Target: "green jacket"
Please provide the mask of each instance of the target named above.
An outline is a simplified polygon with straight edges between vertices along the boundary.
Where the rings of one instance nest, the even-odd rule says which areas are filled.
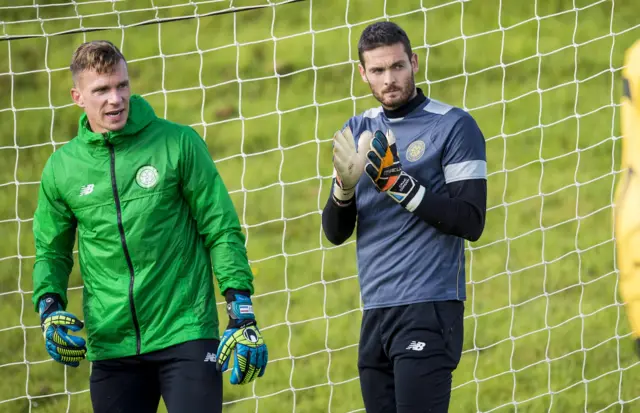
[[[88,361],[152,352],[191,339],[220,338],[213,279],[214,272],[221,293],[230,288],[253,291],[253,277],[248,262],[239,220],[229,195],[203,140],[192,128],[158,118],[151,107],[142,97],[135,95],[131,98],[127,124],[122,130],[103,134],[94,133],[88,128],[86,114],[80,118],[78,136],[53,153],[44,167],[33,225],[36,253],[33,275],[34,289],[33,300],[36,310],[38,300],[44,293],[58,293],[66,308],[68,280],[73,264],[72,251],[78,231],[78,258],[83,284],[83,307],[87,338]]]

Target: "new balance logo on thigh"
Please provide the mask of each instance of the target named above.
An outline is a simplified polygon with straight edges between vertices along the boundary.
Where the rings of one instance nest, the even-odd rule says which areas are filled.
[[[206,357],[205,356],[204,362],[216,362],[216,353],[213,353],[207,352]]]
[[[408,346],[406,349],[407,350],[422,351],[424,348],[426,344],[424,342],[416,341],[412,341]]]

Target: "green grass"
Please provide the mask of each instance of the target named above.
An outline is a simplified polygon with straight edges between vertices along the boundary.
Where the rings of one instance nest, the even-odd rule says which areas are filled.
[[[86,39],[107,38],[119,44],[129,60],[134,91],[146,95],[159,114],[175,121],[192,124],[202,133],[229,188],[248,237],[247,247],[256,277],[255,306],[272,358],[265,376],[249,387],[225,386],[225,412],[347,412],[362,408],[356,365],[360,303],[353,241],[335,248],[321,234],[321,213],[330,185],[330,136],[348,117],[376,104],[357,72],[357,38],[366,23],[390,15],[407,29],[420,60],[417,82],[433,98],[469,109],[487,137],[489,198],[486,229],[480,241],[467,245],[468,295],[464,355],[455,376],[451,412],[510,412],[639,411],[640,377],[617,284],[611,216],[612,193],[618,172],[620,72],[624,52],[640,35],[636,20],[640,7],[631,2],[582,0],[574,1],[486,0],[447,4],[433,0],[392,2],[380,0],[350,1],[316,0],[272,9],[119,30],[86,33]],[[74,136],[79,109],[70,105],[70,78],[65,68],[82,34],[0,42],[0,229],[4,242],[0,248],[0,401],[0,412],[90,412],[86,362],[78,369],[67,369],[48,361],[31,303],[33,253],[32,221],[41,169],[52,151]],[[32,9],[1,10],[0,19],[8,21],[76,15],[73,6]],[[75,266],[71,279],[70,311],[81,312],[81,279]],[[41,23],[37,22],[3,26],[7,34],[42,33]],[[43,27],[50,33],[79,27],[77,20],[48,20]],[[118,24],[117,15],[83,18],[83,27]],[[154,18],[155,11],[121,14],[122,25]],[[77,10],[84,15],[111,11],[112,3],[80,5]],[[118,9],[135,10],[150,6],[148,1],[117,2]],[[192,13],[193,8],[159,9],[159,17]],[[200,5],[201,14],[224,7],[225,2]],[[245,0],[233,4],[239,6],[266,2]],[[156,7],[172,3],[155,0]]]

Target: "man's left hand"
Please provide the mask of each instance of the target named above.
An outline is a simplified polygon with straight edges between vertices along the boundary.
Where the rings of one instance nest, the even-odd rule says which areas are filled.
[[[385,192],[395,201],[399,203],[412,212],[415,208],[423,198],[425,190],[415,179],[403,171],[397,151],[396,140],[392,130],[388,131],[386,136],[379,130],[377,130],[370,145],[370,149],[367,155],[368,162],[365,168],[366,173],[371,179],[379,192]]]
[[[227,312],[229,316],[229,324],[222,337],[217,352],[217,369],[223,372],[227,370],[232,353],[234,353],[234,364],[230,380],[230,384],[247,384],[264,374],[268,360],[268,350],[263,338],[257,326],[250,297],[241,293],[236,292],[227,295]]]

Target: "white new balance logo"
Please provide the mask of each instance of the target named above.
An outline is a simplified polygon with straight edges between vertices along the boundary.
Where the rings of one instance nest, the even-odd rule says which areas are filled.
[[[80,196],[83,196],[88,195],[92,193],[94,189],[94,184],[88,184],[88,185],[81,187],[80,194]]]
[[[205,356],[204,362],[216,362],[216,353],[213,353],[207,352],[206,357]]]
[[[425,343],[423,342],[417,341],[412,341],[406,349],[408,350],[421,351],[424,349],[425,345]]]

